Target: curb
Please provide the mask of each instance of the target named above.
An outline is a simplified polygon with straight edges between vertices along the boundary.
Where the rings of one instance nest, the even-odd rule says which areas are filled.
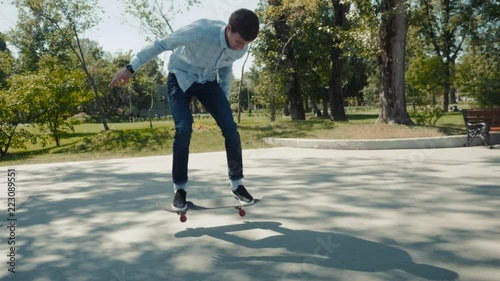
[[[300,139],[278,138],[264,138],[263,140],[265,143],[288,147],[325,149],[352,150],[376,150],[399,149],[427,149],[442,148],[463,147],[466,140],[466,135],[460,135],[456,136],[440,137],[418,138],[396,139],[361,139],[357,140],[323,139]]]

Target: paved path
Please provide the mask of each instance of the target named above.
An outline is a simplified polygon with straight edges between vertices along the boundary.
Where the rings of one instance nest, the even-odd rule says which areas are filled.
[[[190,213],[185,224],[180,223],[177,216],[157,209],[153,201],[171,202],[170,168],[171,156],[11,167],[16,169],[16,228],[10,231],[6,213],[7,193],[3,187],[0,200],[4,204],[0,234],[0,279],[25,281],[94,280],[114,281],[147,280],[318,280],[499,280],[500,269],[500,149],[473,148],[352,151],[286,148],[244,151],[246,182],[254,194],[261,193],[267,196],[261,204],[247,209],[247,215],[243,220],[231,209]],[[226,178],[225,153],[192,154],[190,165],[191,186],[187,196],[194,201],[230,194]],[[6,238],[15,234],[15,274],[8,273],[10,247]],[[2,171],[1,185],[7,187],[6,167],[0,167]]]

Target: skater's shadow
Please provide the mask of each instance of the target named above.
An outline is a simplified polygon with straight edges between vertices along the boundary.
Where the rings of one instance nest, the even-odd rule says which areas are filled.
[[[395,247],[342,234],[321,232],[306,230],[294,230],[282,227],[279,222],[249,222],[241,224],[209,228],[200,228],[188,229],[175,234],[176,238],[208,236],[249,248],[260,249],[259,253],[266,253],[266,249],[280,248],[288,250],[286,255],[265,255],[241,257],[236,256],[220,257],[218,261],[233,262],[240,262],[255,261],[287,263],[308,264],[324,267],[367,272],[380,272],[398,269],[422,278],[434,280],[454,280],[458,278],[458,274],[450,270],[430,265],[415,263],[407,252]],[[256,240],[249,240],[236,235],[240,231],[255,230],[260,229],[274,231],[275,235]],[[300,272],[295,274],[306,278],[314,276],[314,272]],[[306,271],[305,267],[301,268]]]

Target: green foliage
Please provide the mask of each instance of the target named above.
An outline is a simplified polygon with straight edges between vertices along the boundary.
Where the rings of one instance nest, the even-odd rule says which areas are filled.
[[[20,58],[24,70],[29,71],[34,71],[38,69],[39,63],[42,56],[47,55],[57,58],[60,61],[70,61],[72,56],[77,56],[81,63],[84,56],[80,53],[78,37],[86,31],[96,26],[99,21],[99,14],[95,12],[98,9],[97,0],[15,0],[14,2],[18,9],[19,15],[19,19],[16,26],[9,34],[12,43],[20,52]]]
[[[99,89],[103,94],[103,104],[108,116],[120,116],[127,115],[131,112],[135,114],[139,113],[142,109],[150,109],[152,97],[155,102],[158,98],[158,85],[166,84],[166,78],[161,71],[161,60],[155,59],[150,61],[141,67],[134,75],[131,81],[127,86],[114,88],[111,92],[108,87],[109,82],[115,74],[116,69],[124,67],[131,60],[131,52],[115,54],[110,61],[103,61],[100,70],[103,73],[96,79]]]
[[[91,97],[84,84],[85,79],[81,71],[73,69],[68,69],[54,58],[50,57],[43,57],[40,63],[40,71],[26,75],[15,75],[12,79],[12,87],[16,89],[17,94],[21,97],[29,109],[29,114],[42,129],[46,129],[53,137],[57,145],[60,145],[60,137],[63,132],[73,130],[74,121],[68,118],[78,112],[78,106],[83,103],[89,100]]]
[[[414,105],[414,110],[410,113],[418,125],[426,125],[424,124],[434,125],[445,113],[441,107],[437,103],[438,97],[442,96],[444,91],[443,84],[445,77],[445,66],[441,58],[436,56],[426,56],[421,53],[411,60],[406,75],[406,84],[408,96],[408,101]]]
[[[5,156],[8,152],[9,148],[18,149],[25,149],[28,141],[35,143],[37,142],[37,136],[26,129],[27,125],[20,125],[24,120],[24,106],[22,99],[20,99],[12,89],[7,91],[0,89],[0,156]]]
[[[337,14],[332,5],[333,1],[325,1],[313,0],[307,1],[286,0],[272,2],[273,6],[262,1],[258,13],[264,24],[254,50],[255,64],[259,70],[268,70],[259,74],[260,80],[267,73],[272,75],[270,79],[284,84],[297,73],[304,100],[307,96],[317,102],[322,99],[329,99],[325,92],[329,86],[332,74],[338,66],[332,65],[331,58],[332,47],[341,48],[341,58],[343,66],[341,74],[344,97],[355,97],[357,103],[364,103],[366,99],[362,95],[362,89],[367,83],[367,75],[371,62],[368,60],[376,55],[377,47],[377,29],[376,18],[373,12],[374,6],[366,1],[341,1],[347,17],[343,22],[342,28],[335,24]],[[287,60],[285,49],[292,46],[297,66],[292,66]],[[283,86],[276,87],[268,84],[272,87],[264,92],[274,92],[273,87],[281,90],[276,95],[284,95],[287,88]],[[284,24],[289,28],[289,34],[282,34]],[[264,83],[260,83],[261,90]]]
[[[458,58],[463,54],[464,46],[468,39],[474,37],[477,31],[483,29],[487,24],[484,18],[481,14],[486,2],[491,1],[470,1],[466,0],[448,1],[437,1],[419,0],[416,8],[412,10],[411,24],[415,26],[420,44],[427,46],[421,49],[430,48],[434,54],[442,59],[445,69],[443,82],[443,110],[448,111],[448,97],[451,91],[454,80],[453,73],[453,68]],[[498,30],[498,23],[496,26]]]
[[[366,101],[362,91],[365,86],[368,85],[368,75],[370,67],[370,63],[369,60],[360,58],[359,56],[353,56],[346,60],[346,63],[344,64],[343,77],[343,95],[346,99],[349,98],[353,101],[356,100],[353,104],[365,105]]]
[[[90,86],[94,92],[96,109],[100,114],[105,130],[109,129],[105,118],[96,83],[94,77],[89,73],[86,62],[86,51],[81,39],[82,34],[96,26],[100,19],[98,11],[98,0],[16,0],[15,2],[18,8],[25,16],[25,21],[29,22],[33,22],[47,28],[41,32],[45,40],[36,40],[38,44],[46,45],[49,42],[57,42],[59,47],[53,51],[50,48],[48,52],[34,52],[28,48],[27,52],[33,55],[39,59],[48,56],[54,58],[59,62],[70,62],[73,58],[77,60],[85,75]],[[29,28],[21,31],[22,35],[29,35]],[[33,63],[39,65],[39,61]]]
[[[261,30],[258,40],[255,44],[254,50],[255,64],[259,70],[259,80],[252,81],[258,89],[255,103],[266,106],[270,111],[271,120],[275,120],[282,102],[288,100],[298,102],[287,104],[291,111],[295,112],[295,116],[290,117],[300,119],[304,109],[299,107],[304,98],[302,94],[304,90],[315,99],[319,98],[318,93],[328,84],[328,77],[329,61],[324,59],[324,52],[328,52],[330,37],[325,31],[318,29],[319,15],[328,3],[324,3],[322,8],[319,1],[291,1],[275,1],[269,5],[262,5],[257,12],[265,26]]]
[[[13,73],[15,66],[15,60],[11,53],[7,48],[5,40],[5,36],[1,33],[0,34],[0,89],[3,88],[7,88],[7,78]]]
[[[440,107],[436,106],[431,106],[426,104],[416,105],[416,109],[411,112],[411,117],[416,121],[417,125],[435,125],[439,119],[445,115],[446,114]]]
[[[480,10],[483,1],[469,1],[465,0],[449,1],[438,1],[418,0],[416,6],[411,12],[411,24],[418,29],[419,38],[423,44],[431,46],[435,55],[443,58],[443,61],[447,59],[454,61],[461,51],[465,38],[471,36],[478,24]]]
[[[368,61],[371,62],[367,66],[367,79],[365,85],[361,91],[363,95],[364,104],[368,106],[378,106],[380,98],[380,85],[381,83],[379,70],[374,58]]]
[[[69,147],[58,150],[59,153],[63,153],[71,152],[75,153],[94,152],[105,152],[131,150],[136,151],[141,151],[151,149],[157,146],[161,146],[172,141],[172,131],[168,128],[148,128],[146,129],[136,129],[116,130],[104,131],[91,137],[86,137]]]
[[[139,21],[140,28],[148,34],[152,34],[154,38],[163,38],[173,31],[170,23],[171,23],[174,16],[188,10],[191,7],[200,3],[200,0],[187,0],[182,4],[177,1],[170,0],[166,1],[131,0],[124,0],[126,13],[132,15],[135,19]]]
[[[407,87],[411,89],[409,97],[411,101],[415,102],[420,105],[424,104],[429,101],[434,101],[433,105],[435,106],[436,95],[442,95],[443,91],[443,82],[445,78],[445,66],[440,57],[435,56],[429,57],[430,56],[419,55],[410,62],[406,74]]]
[[[133,79],[130,85],[130,89],[132,96],[132,101],[136,106],[138,111],[144,109],[148,109],[152,106],[151,101],[154,101],[158,99],[157,90],[158,92],[157,86],[166,83],[166,78],[161,72],[161,62],[159,59],[155,59],[148,62],[135,74]]]
[[[255,69],[244,82],[251,95],[251,103],[267,107],[272,120],[280,115],[285,104],[286,82],[297,72],[303,94],[319,102],[328,83],[333,67],[329,59],[332,46],[342,47],[344,68],[342,74],[344,97],[352,104],[378,105],[380,83],[377,56],[380,1],[349,0],[340,2],[348,8],[346,30],[334,28],[335,13],[331,1],[307,0],[281,0],[277,1],[262,1],[259,14],[264,26],[254,47]],[[151,62],[139,70],[129,85],[111,92],[107,85],[118,69],[130,61],[130,53],[107,55],[96,42],[78,38],[98,23],[101,13],[94,0],[15,0],[20,17],[16,27],[5,35],[0,34],[0,89],[3,97],[16,98],[17,110],[10,99],[2,101],[2,128],[7,130],[6,124],[19,124],[24,119],[35,120],[35,115],[52,110],[50,102],[42,103],[47,94],[35,100],[29,91],[56,92],[54,79],[38,69],[45,57],[51,57],[69,72],[85,63],[90,76],[95,80],[97,95],[105,105],[100,109],[96,102],[85,98],[70,106],[72,110],[66,116],[76,113],[77,104],[84,105],[88,114],[103,112],[108,116],[119,116],[149,108],[156,91],[156,85],[166,80],[161,74],[155,77],[162,64],[160,60]],[[427,124],[434,123],[441,113],[435,111],[435,104],[441,102],[445,83],[457,86],[459,95],[474,97],[481,106],[496,106],[500,104],[498,49],[499,4],[495,1],[412,1],[410,9],[410,27],[408,39],[406,86],[409,103],[414,102],[421,116],[414,117]],[[127,13],[137,19],[144,30],[155,37],[166,36],[171,30],[167,27],[173,16],[195,5],[199,1],[184,1],[185,6],[173,6],[174,1],[125,0]],[[447,53],[450,59],[456,58],[457,69],[455,77],[452,63],[448,64],[452,81],[445,82],[442,66],[446,64]],[[287,46],[293,46],[296,64],[292,65],[284,58],[283,48]],[[276,26],[285,22],[289,29],[286,38],[280,38]],[[19,57],[14,58],[7,48],[6,41],[17,49]],[[25,126],[19,125],[8,132],[20,132]],[[247,95],[243,95],[243,105],[248,104]],[[8,81],[17,83],[10,88]],[[276,4],[270,8],[268,3]]]
[[[475,52],[477,53],[470,53],[464,57],[463,62],[457,66],[457,81],[456,83],[460,92],[467,96],[475,98],[479,105],[484,107],[491,106],[500,106],[500,70],[499,57],[488,54],[482,54]]]
[[[280,94],[284,92],[284,83],[279,81],[284,77],[274,73],[269,73],[267,69],[265,69],[258,74],[259,78],[257,78],[257,84],[254,89],[256,94],[255,97],[255,103],[262,105],[268,110],[269,117],[271,122],[274,122],[281,113],[281,109],[283,109],[286,103],[286,99],[284,95]]]
[[[26,148],[25,143],[29,141],[36,143],[37,139],[35,135],[29,132],[24,125],[19,125],[25,120],[24,111],[24,101],[16,93],[14,89],[16,89],[9,86],[9,81],[15,70],[15,59],[7,48],[5,37],[1,32],[0,35],[0,117],[0,156],[5,156],[8,152],[9,148],[18,149],[22,149]]]

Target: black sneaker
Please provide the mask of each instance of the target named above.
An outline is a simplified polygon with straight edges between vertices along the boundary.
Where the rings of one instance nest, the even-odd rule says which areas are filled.
[[[183,211],[187,209],[186,198],[186,192],[184,189],[180,189],[176,191],[173,202],[172,206],[175,210],[179,211]]]
[[[232,191],[234,197],[238,200],[239,200],[242,205],[250,205],[254,204],[254,200],[252,196],[251,196],[243,185],[239,185],[237,189]]]

